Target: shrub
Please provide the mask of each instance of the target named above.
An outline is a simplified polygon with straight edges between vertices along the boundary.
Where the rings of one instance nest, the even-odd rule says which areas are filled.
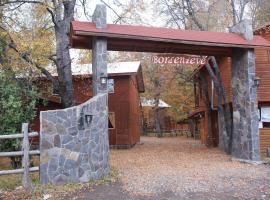
[[[10,70],[1,70],[0,73],[0,134],[6,134],[21,133],[21,126],[23,122],[29,122],[35,117],[36,113],[36,104],[38,97],[38,93],[35,87],[30,84],[25,78],[17,78],[14,72]],[[4,140],[0,142],[0,151],[15,151],[21,149],[20,141],[19,139],[15,140]],[[13,167],[17,167],[18,163],[16,158],[12,158],[12,163]]]

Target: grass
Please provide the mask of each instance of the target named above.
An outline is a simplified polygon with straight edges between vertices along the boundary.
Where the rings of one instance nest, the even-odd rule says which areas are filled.
[[[22,179],[22,174],[11,174],[9,175],[1,175],[0,178],[0,189],[7,190],[12,190],[16,188],[17,187],[21,186]],[[30,177],[33,184],[37,184],[39,181],[39,173],[37,172],[35,172],[30,174]]]
[[[54,199],[61,199],[61,198],[65,199],[65,195],[74,193],[81,190],[86,190],[91,191],[92,186],[96,185],[105,184],[115,183],[118,179],[118,174],[119,174],[117,170],[112,168],[109,174],[100,180],[91,181],[88,183],[83,184],[81,183],[70,183],[63,185],[51,185],[53,184],[41,185],[39,182],[39,176],[38,172],[31,173],[31,179],[33,184],[33,188],[31,192],[28,192],[24,190],[16,191],[16,196],[20,199],[43,199],[43,194],[49,194]],[[0,190],[6,191],[6,195],[3,199],[9,199],[14,196],[14,192],[16,187],[21,186],[21,175],[19,174],[17,175],[8,175],[0,176]],[[2,198],[0,193],[0,200]]]

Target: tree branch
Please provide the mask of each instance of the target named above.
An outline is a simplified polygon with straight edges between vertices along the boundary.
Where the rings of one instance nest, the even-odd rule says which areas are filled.
[[[41,71],[42,75],[43,74],[53,83],[54,87],[59,88],[59,82],[53,77],[49,71],[42,67],[37,63],[30,58],[29,53],[25,52],[20,52],[17,47],[17,46],[9,33],[4,27],[0,26],[0,29],[4,30],[7,34],[10,40],[10,41],[7,45],[9,48],[14,50],[20,57],[22,59],[36,68]]]
[[[31,3],[40,4],[44,5],[44,2],[40,1],[30,0],[15,0],[11,1],[7,1],[2,3],[0,3],[0,6],[3,6],[9,4],[24,3]]]
[[[49,13],[51,15],[52,21],[56,28],[57,26],[58,28],[58,25],[55,19],[55,15],[51,9],[47,7],[46,9]]]
[[[51,74],[48,70],[42,67],[37,63],[31,59],[28,53],[24,52],[20,52],[17,48],[16,43],[15,45],[14,41],[12,41],[8,44],[9,48],[10,48],[14,50],[16,52],[17,52],[20,57],[28,63],[35,67],[36,68],[41,71],[42,75],[43,74],[53,83],[54,87],[59,88],[59,84],[58,82]]]
[[[194,7],[193,9],[192,2],[189,0],[185,0],[186,4],[187,4],[187,8],[186,9],[189,14],[194,22],[200,30],[204,31],[205,29],[205,27],[200,23],[195,14]]]

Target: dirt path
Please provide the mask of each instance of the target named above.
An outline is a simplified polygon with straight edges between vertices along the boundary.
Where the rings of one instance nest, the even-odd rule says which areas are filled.
[[[110,155],[110,162],[111,166],[119,171],[119,181],[109,184],[102,184],[77,189],[73,192],[63,191],[63,196],[49,199],[62,199],[66,200],[70,199],[105,200],[178,200],[182,199],[203,200],[216,199],[220,200],[243,199],[258,199],[262,200],[270,199],[270,165],[261,165],[257,166],[248,164],[231,161],[231,158],[216,148],[212,149],[206,148],[197,141],[183,137],[164,138],[142,137],[141,142],[132,149],[118,150],[111,150]],[[13,198],[16,199],[25,199],[23,198]]]
[[[231,161],[230,156],[226,155],[217,148],[209,149],[203,146],[197,141],[183,137],[179,138],[159,138],[141,137],[142,144],[128,150],[112,150],[110,156],[110,161],[111,165],[120,171],[120,175],[124,190],[135,195],[154,196],[162,195],[165,193],[172,193],[171,200],[175,197],[183,199],[235,199],[270,199],[270,165],[264,165],[257,166]]]
[[[169,200],[190,199],[194,200],[198,199],[202,200],[217,199],[221,200],[236,199],[270,199],[270,165],[263,165],[257,166],[231,161],[231,158],[217,148],[211,149],[206,148],[197,141],[183,137],[171,138],[167,138],[141,137],[141,144],[136,145],[134,148],[126,150],[111,150],[110,155],[110,165],[120,171],[120,181],[109,185],[103,185],[95,186],[91,192],[87,191],[82,191],[70,196],[71,199],[106,200]]]

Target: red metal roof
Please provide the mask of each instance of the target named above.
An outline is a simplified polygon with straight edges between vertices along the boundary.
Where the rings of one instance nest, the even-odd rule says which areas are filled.
[[[71,25],[71,38],[74,36],[84,36],[82,37],[91,36],[104,36],[110,38],[120,38],[146,40],[161,41],[178,42],[178,43],[209,46],[234,47],[247,48],[251,48],[260,46],[263,47],[270,47],[270,42],[263,38],[259,36],[254,36],[254,39],[250,41],[246,40],[239,35],[234,33],[214,32],[202,31],[184,30],[164,28],[146,27],[142,26],[124,25],[108,24],[108,27],[105,29],[97,29],[94,23],[90,22],[85,22],[73,21]],[[76,48],[76,44],[72,43],[72,46]]]

